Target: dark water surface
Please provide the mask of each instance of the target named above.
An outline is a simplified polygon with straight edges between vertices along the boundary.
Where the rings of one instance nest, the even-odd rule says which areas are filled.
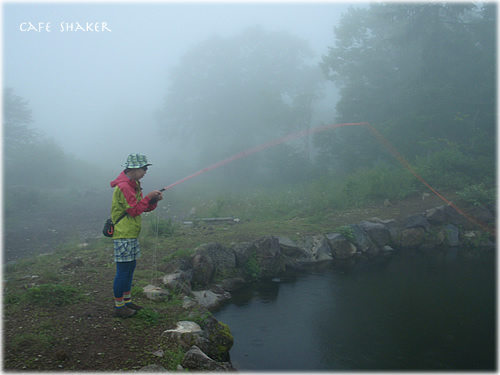
[[[465,256],[461,251],[451,250],[432,255],[405,251],[390,256],[362,262],[351,268],[340,268],[329,263],[284,280],[253,285],[234,293],[231,302],[214,313],[218,320],[229,325],[235,341],[230,353],[233,365],[241,371],[370,370],[496,370],[496,260],[492,252],[478,256]]]

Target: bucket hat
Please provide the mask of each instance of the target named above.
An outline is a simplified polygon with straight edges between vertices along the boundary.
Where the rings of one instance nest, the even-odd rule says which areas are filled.
[[[153,164],[148,164],[147,157],[143,154],[133,153],[128,156],[127,159],[126,163],[121,166],[125,168],[134,169],[140,168],[151,165]]]

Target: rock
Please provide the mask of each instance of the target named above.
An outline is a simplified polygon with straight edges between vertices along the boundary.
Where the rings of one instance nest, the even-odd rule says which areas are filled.
[[[448,224],[444,226],[444,228],[446,235],[446,239],[445,241],[447,245],[451,247],[455,247],[459,245],[459,229],[455,226],[452,224]]]
[[[215,293],[210,290],[204,290],[202,291],[193,291],[192,293],[199,304],[207,309],[211,310],[217,307],[224,301],[231,298],[230,292],[219,293]]]
[[[162,288],[151,285],[148,285],[143,288],[143,291],[148,298],[154,300],[163,300],[169,297],[169,292],[166,290],[162,289]]]
[[[197,305],[197,301],[187,296],[184,296],[182,300],[182,307],[185,309],[190,309]]]
[[[346,259],[351,257],[355,255],[358,249],[343,235],[339,233],[332,233],[326,235],[326,239],[327,239],[330,247],[333,258],[338,259]]]
[[[160,357],[164,357],[164,351],[161,349],[158,350],[152,353],[155,356]]]
[[[254,244],[250,242],[244,242],[242,243],[236,244],[232,244],[232,248],[235,255],[236,261],[236,267],[241,268],[243,268],[246,263],[252,254],[256,252],[256,248]]]
[[[471,231],[463,231],[461,241],[467,248],[494,248],[495,244],[491,241],[485,235],[478,231],[474,231],[470,230]]]
[[[447,218],[446,222],[455,225],[456,227],[463,228],[466,230],[472,230],[476,229],[476,225],[474,224],[463,215],[454,209],[453,207],[448,205],[444,209],[446,213]]]
[[[426,233],[422,245],[421,243],[421,248],[424,249],[433,249],[439,246],[440,247],[444,245],[446,240],[446,233],[443,228],[439,227],[435,227]]]
[[[486,207],[480,206],[473,206],[468,209],[468,213],[484,224],[488,224],[493,223],[495,219],[493,215]]]
[[[432,208],[426,211],[425,212],[425,216],[427,220],[430,224],[437,225],[441,225],[445,223],[446,223],[447,217],[445,206],[439,206],[441,207]]]
[[[215,361],[209,357],[196,346],[192,346],[184,356],[181,365],[186,369],[197,371],[236,371],[232,365],[229,362],[219,363]]]
[[[268,235],[261,238],[254,242],[254,246],[253,251],[248,258],[243,267],[247,276],[252,280],[258,280],[271,279],[277,276],[285,269],[284,260],[282,256],[278,238],[272,235]]]
[[[207,285],[218,279],[222,279],[232,274],[236,266],[236,258],[233,250],[227,248],[216,242],[206,244],[202,244],[195,249],[195,253],[191,258],[192,276],[191,281],[194,288],[199,288]]]
[[[356,247],[358,251],[365,252],[369,252],[370,250],[375,248],[374,244],[372,242],[369,237],[366,233],[362,228],[362,227],[357,224],[352,224],[348,226],[352,230],[354,238],[352,240],[353,243]]]
[[[193,272],[192,283],[194,287],[203,287],[210,283],[212,279],[214,272],[215,268],[213,262],[210,257],[205,254],[201,253],[195,253],[191,259]]]
[[[389,231],[390,237],[390,241],[392,245],[397,247],[401,245],[401,229],[399,223],[394,219],[391,219],[387,220],[381,220],[380,223],[384,225],[387,230]]]
[[[209,282],[214,281],[213,279],[218,280],[225,278],[232,274],[236,266],[236,258],[233,250],[226,247],[218,243],[214,242],[213,243],[203,244],[199,246],[195,251],[200,254],[202,254],[210,259],[213,266],[213,271],[212,280],[209,280]]]
[[[190,281],[192,278],[193,270],[185,271],[178,270],[173,273],[162,276],[161,280],[165,286],[173,292],[178,294],[182,293],[188,295],[191,293],[191,286]]]
[[[178,321],[176,328],[167,330],[161,334],[166,337],[170,340],[175,342],[183,346],[189,347],[194,344],[198,344],[202,342],[200,335],[202,331],[201,327],[197,323],[190,321]]]
[[[154,364],[150,364],[150,365],[145,366],[138,370],[138,372],[169,372],[165,368],[159,365]]]
[[[385,226],[379,222],[362,221],[359,225],[367,234],[373,243],[379,248],[381,248],[386,245],[390,243],[391,237],[389,232]],[[374,219],[379,221],[381,219]]]
[[[288,257],[298,261],[306,261],[310,260],[311,256],[310,252],[304,249],[304,244],[300,244],[303,246],[300,246],[288,238],[281,236],[275,236],[278,240],[281,251],[282,254]]]
[[[238,289],[242,286],[246,284],[246,280],[244,278],[240,277],[235,277],[231,278],[225,279],[222,282],[222,289],[226,291],[231,292]]]
[[[416,214],[418,215],[413,215],[408,217],[403,221],[402,226],[403,229],[416,228],[420,227],[424,229],[426,232],[430,230],[430,225],[425,216],[421,214]]]
[[[424,241],[425,235],[425,231],[422,227],[413,228],[403,229],[401,233],[402,234],[401,245],[404,248],[412,248],[417,247]]]
[[[232,335],[229,327],[225,324],[219,321],[214,316],[208,316],[204,322],[202,336],[205,339],[197,346],[211,358],[219,362],[225,362],[229,361],[229,353],[234,343],[234,339]]]
[[[391,246],[385,245],[387,246],[384,246],[381,250],[386,253],[392,252],[395,251]]]
[[[322,235],[314,235],[312,236],[305,236],[300,243],[301,247],[305,251],[307,255],[306,262],[314,262],[327,260],[331,260],[333,259],[330,247],[328,241],[326,237]]]

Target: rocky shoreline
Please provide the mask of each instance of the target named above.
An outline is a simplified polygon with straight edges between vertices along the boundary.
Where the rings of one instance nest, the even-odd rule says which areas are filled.
[[[194,311],[212,311],[231,298],[231,293],[247,283],[278,278],[288,270],[300,270],[319,262],[334,262],[347,266],[353,266],[361,259],[370,259],[390,254],[401,249],[430,252],[449,248],[464,248],[476,251],[493,251],[496,239],[483,229],[474,224],[450,206],[440,206],[409,217],[401,221],[373,218],[334,229],[331,233],[303,236],[295,240],[277,235],[268,235],[252,242],[234,243],[227,247],[215,242],[201,245],[195,249],[194,255],[188,259],[180,259],[161,265],[158,269],[166,274],[159,281],[163,287],[147,286],[144,291],[150,299],[165,298],[171,293],[183,296],[183,308]],[[236,371],[231,364],[229,354],[233,341],[229,328],[215,319],[210,313],[202,326],[190,321],[179,322],[175,329],[164,331],[169,338],[178,342],[187,350],[179,370],[186,369],[194,371]],[[467,211],[481,222],[491,225],[495,222],[496,213],[493,207],[471,206]],[[143,371],[163,371],[153,365],[143,369]]]

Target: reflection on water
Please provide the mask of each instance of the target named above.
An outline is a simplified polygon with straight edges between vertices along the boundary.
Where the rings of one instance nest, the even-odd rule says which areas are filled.
[[[494,254],[490,253],[479,256],[467,256],[455,250],[447,250],[432,255],[405,251],[387,257],[361,262],[351,268],[341,268],[329,263],[284,280],[253,285],[233,294],[233,300],[214,315],[229,326],[236,342],[230,352],[233,365],[240,370],[343,370],[494,370],[496,366],[496,274]]]

